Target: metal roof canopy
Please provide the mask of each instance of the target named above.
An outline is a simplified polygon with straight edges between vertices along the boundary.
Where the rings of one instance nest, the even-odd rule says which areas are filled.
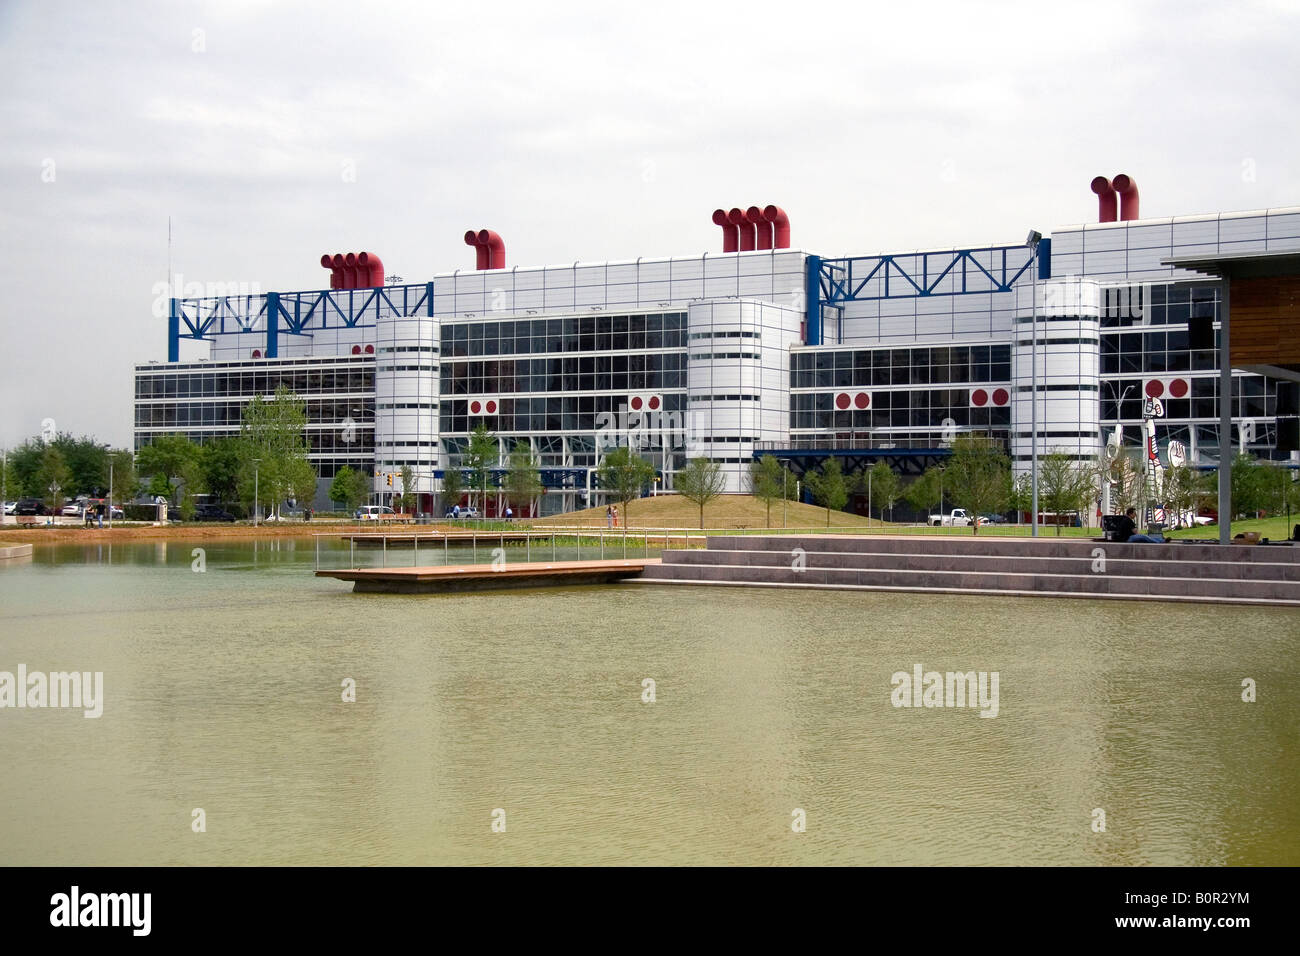
[[[1220,412],[1219,435],[1219,514],[1220,544],[1228,545],[1231,540],[1231,444],[1232,424],[1230,339],[1231,289],[1233,279],[1286,278],[1300,276],[1300,251],[1235,252],[1201,255],[1174,256],[1161,260],[1161,264],[1222,279],[1222,304],[1220,312],[1220,377],[1219,398]],[[1300,370],[1277,366],[1245,366],[1249,370],[1300,382]]]

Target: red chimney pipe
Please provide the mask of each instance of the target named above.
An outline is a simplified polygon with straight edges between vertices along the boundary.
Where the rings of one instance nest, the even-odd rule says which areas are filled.
[[[481,229],[477,235],[478,243],[487,249],[489,256],[489,263],[485,268],[494,269],[505,269],[505,247],[504,242],[500,235],[488,229]]]
[[[1113,181],[1113,188],[1119,194],[1120,204],[1120,219],[1126,221],[1139,219],[1139,195],[1136,182],[1126,174],[1118,174]]]
[[[364,279],[357,267],[356,253],[349,253],[345,255],[344,276],[345,288],[356,289],[364,286]]]
[[[383,287],[385,283],[385,276],[383,264],[377,255],[367,252],[362,252],[357,255],[358,287]]]
[[[756,234],[756,250],[769,250],[773,248],[773,231],[772,224],[764,218],[762,209],[756,206],[751,206],[746,211],[746,218],[748,222],[754,225]]]
[[[744,211],[738,208],[732,208],[728,214],[729,221],[738,228],[738,251],[753,251],[756,246],[756,230],[753,224],[749,222]]]
[[[1091,181],[1091,190],[1099,196],[1098,222],[1103,223],[1117,221],[1117,195],[1109,179],[1103,176],[1098,176]]]
[[[320,262],[321,266],[331,270],[330,283],[330,288],[333,289],[341,288],[341,270],[334,269],[333,256],[326,254],[321,256]]]
[[[474,230],[468,230],[464,235],[464,240],[466,244],[476,247],[476,270],[483,270],[488,268],[489,260],[489,255],[486,246],[479,243],[478,238],[478,232]]]
[[[339,284],[337,288],[342,289],[349,288],[347,280],[348,271],[346,267],[345,255],[341,254],[335,254],[333,258],[333,266],[339,277]]]
[[[764,208],[763,213],[764,218],[773,225],[773,249],[785,249],[790,247],[790,220],[784,210],[774,205],[769,205]]]
[[[730,223],[727,212],[722,209],[716,209],[712,215],[713,223],[722,227],[723,233],[723,253],[729,253],[738,251],[738,228]]]

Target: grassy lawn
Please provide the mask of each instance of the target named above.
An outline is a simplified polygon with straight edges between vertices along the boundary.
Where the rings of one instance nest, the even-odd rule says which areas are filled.
[[[699,529],[700,523],[698,506],[679,496],[667,495],[640,499],[631,502],[628,527],[632,530]],[[749,495],[725,495],[706,506],[704,518],[705,529],[714,530],[735,530],[757,533],[768,533],[766,506],[761,500]],[[829,531],[843,533],[860,533],[972,535],[971,527],[933,528],[912,524],[884,522],[845,512],[831,512]],[[784,529],[807,532],[827,531],[827,509],[792,501],[785,504]],[[606,526],[605,507],[601,506],[530,522],[530,527],[541,528],[558,526],[602,528]],[[979,530],[979,535],[1030,535],[1028,525],[983,525]],[[783,531],[783,505],[778,500],[771,508],[771,533]],[[1061,537],[1098,537],[1101,529],[1063,527]],[[1040,535],[1055,535],[1056,528],[1040,528]]]
[[[1289,524],[1285,515],[1265,518],[1236,521],[1232,522],[1230,528],[1232,534],[1254,531],[1271,541],[1288,541],[1293,524],[1300,523],[1300,514],[1293,514]],[[1178,539],[1218,540],[1219,528],[1217,524],[1171,532],[1166,537]]]

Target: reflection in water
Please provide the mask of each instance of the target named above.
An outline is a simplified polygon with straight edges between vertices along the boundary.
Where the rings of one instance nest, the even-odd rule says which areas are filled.
[[[218,540],[41,548],[30,565],[0,570],[0,669],[104,671],[105,713],[96,721],[67,710],[0,710],[0,863],[809,863],[1300,864],[1300,774],[1291,741],[1300,713],[1294,694],[1300,615],[1280,609],[819,592],[623,586],[440,596],[357,595],[313,576],[315,544],[286,539],[247,544]],[[894,709],[889,677],[919,663],[927,670],[1000,672],[1000,716],[983,720],[976,709]],[[357,563],[409,563],[410,552],[366,553]],[[347,545],[326,545],[324,566],[347,563]],[[1244,677],[1259,683],[1258,703],[1240,701]],[[641,680],[655,678],[657,702],[641,703]],[[790,832],[794,808],[807,811],[807,833]],[[208,832],[191,832],[191,810],[204,808]],[[492,809],[506,810],[507,833],[491,832]],[[1106,810],[1107,832],[1091,832],[1093,808]],[[341,701],[344,678],[356,680],[356,703]],[[192,548],[204,547],[206,572],[194,573]]]

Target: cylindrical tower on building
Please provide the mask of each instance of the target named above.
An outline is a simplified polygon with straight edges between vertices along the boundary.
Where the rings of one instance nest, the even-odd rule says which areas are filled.
[[[1039,460],[1049,453],[1058,451],[1082,460],[1094,460],[1100,451],[1099,417],[1101,288],[1097,282],[1074,277],[1038,282],[1036,308],[1032,285],[1017,285],[1012,352],[1013,407],[1011,452],[1015,474],[1029,473],[1033,454],[1034,401],[1037,397],[1037,452]],[[1037,339],[1036,363],[1033,343]]]
[[[381,495],[402,493],[400,473],[403,465],[411,467],[415,479],[413,493],[430,496],[438,491],[433,473],[441,467],[438,437],[439,417],[438,406],[440,367],[439,359],[440,329],[438,319],[426,316],[408,317],[388,313],[379,317],[376,324],[375,417],[375,467],[374,490]]]

